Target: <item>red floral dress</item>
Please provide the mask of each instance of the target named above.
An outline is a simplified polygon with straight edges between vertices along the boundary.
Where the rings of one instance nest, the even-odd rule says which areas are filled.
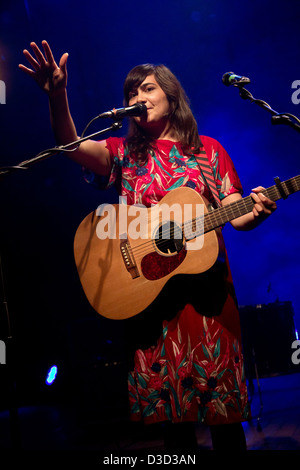
[[[240,326],[237,305],[227,257],[222,266],[215,266],[206,273],[199,275],[175,275],[167,284],[161,295],[142,313],[125,321],[128,332],[128,358],[129,366],[128,383],[131,420],[142,421],[146,424],[169,420],[173,422],[191,421],[204,422],[210,425],[245,421],[249,416],[250,411],[248,402],[241,343]],[[171,190],[180,186],[193,188],[213,203],[213,199],[194,156],[185,156],[180,144],[166,140],[157,140],[155,150],[149,153],[147,163],[140,166],[129,153],[124,138],[107,138],[107,145],[114,163],[108,184],[116,184],[121,196],[126,196],[128,204],[142,203],[147,206],[156,203]],[[222,146],[212,138],[201,136],[215,179],[221,200],[228,195],[243,190],[231,159]]]

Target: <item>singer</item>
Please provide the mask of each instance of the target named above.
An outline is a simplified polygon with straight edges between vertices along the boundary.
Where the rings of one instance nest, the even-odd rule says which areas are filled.
[[[210,426],[213,450],[246,450],[246,441],[241,423],[249,418],[250,412],[244,371],[238,310],[226,252],[223,261],[219,259],[206,273],[172,277],[156,300],[140,314],[126,320],[127,334],[128,383],[131,420],[148,424],[160,423],[164,431],[166,450],[197,450],[194,424],[200,421]],[[231,159],[221,144],[211,137],[200,135],[186,95],[179,81],[166,66],[145,64],[134,67],[127,75],[124,85],[124,96],[126,107],[141,103],[146,106],[146,114],[130,117],[129,134],[125,138],[109,137],[103,141],[85,141],[69,156],[85,168],[86,178],[94,183],[118,186],[120,195],[127,196],[127,204],[155,205],[173,189],[184,186],[192,189],[203,196],[215,207],[222,207],[242,198],[242,186]],[[33,52],[23,51],[29,64],[18,66],[36,81],[49,98],[51,122],[58,145],[74,142],[78,136],[70,113],[67,95],[67,53],[63,54],[58,66],[47,42],[43,41],[40,49],[35,42],[30,44]],[[263,188],[259,185],[251,194],[254,203],[252,211],[233,220],[231,224],[236,230],[251,230],[266,219],[276,208],[276,204],[261,193]],[[112,285],[112,295],[116,287]]]

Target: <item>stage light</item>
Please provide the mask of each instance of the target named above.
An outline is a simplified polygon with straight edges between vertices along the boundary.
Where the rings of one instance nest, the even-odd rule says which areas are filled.
[[[46,382],[47,385],[50,385],[55,381],[57,373],[57,366],[52,366],[49,370],[47,375]]]

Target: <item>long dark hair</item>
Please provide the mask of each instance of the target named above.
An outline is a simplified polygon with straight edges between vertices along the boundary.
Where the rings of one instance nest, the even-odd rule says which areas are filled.
[[[201,146],[200,140],[196,121],[191,111],[188,98],[180,83],[173,73],[164,65],[143,64],[135,67],[128,73],[124,83],[124,96],[125,104],[128,105],[129,101],[129,94],[134,88],[138,88],[148,75],[154,75],[157,82],[166,95],[169,102],[169,120],[172,127],[174,129],[177,140],[181,143],[182,149],[188,154],[198,154]],[[127,139],[127,143],[130,151],[141,163],[146,160],[148,152],[155,147],[153,140],[132,118],[130,121]]]

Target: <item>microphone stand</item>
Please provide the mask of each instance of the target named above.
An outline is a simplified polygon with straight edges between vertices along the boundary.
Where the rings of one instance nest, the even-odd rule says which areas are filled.
[[[295,130],[300,133],[300,120],[295,116],[289,113],[279,113],[270,107],[270,105],[264,101],[259,99],[255,99],[252,95],[248,90],[244,88],[243,84],[236,84],[232,85],[239,88],[239,94],[243,100],[247,100],[247,99],[254,103],[258,105],[272,114],[271,122],[276,125],[279,124],[283,124],[287,125],[291,127]]]
[[[123,124],[119,121],[114,121],[110,127],[97,132],[85,137],[81,137],[81,138],[75,141],[65,145],[57,146],[53,148],[43,151],[34,157],[28,160],[22,162],[17,165],[4,167],[0,167],[0,176],[5,175],[15,170],[25,170],[34,164],[43,160],[53,155],[63,152],[71,152],[77,149],[81,143],[87,140],[92,139],[105,133],[109,131],[121,129]]]
[[[264,101],[259,99],[255,99],[249,91],[244,88],[244,83],[236,83],[232,86],[239,88],[239,94],[242,99],[247,100],[258,105],[267,111],[272,115],[271,123],[275,125],[280,124],[284,124],[289,126],[295,130],[300,133],[300,120],[295,116],[289,113],[279,113],[270,107],[270,105]],[[254,365],[257,384],[260,402],[260,410],[257,419],[257,431],[262,431],[261,422],[260,424],[263,407],[262,395],[260,386],[255,353],[254,348],[252,352],[254,359]],[[279,178],[275,178],[276,184],[280,184]]]
[[[2,302],[6,313],[8,332],[6,342],[5,342],[7,351],[5,363],[9,398],[9,414],[10,418],[12,447],[17,450],[21,449],[21,441],[17,401],[16,388],[16,381],[13,372],[15,359],[15,355],[13,352],[13,337],[11,327],[11,321],[5,294],[3,270],[1,256],[0,257],[0,284],[3,298]],[[87,136],[82,137],[89,126],[96,118],[94,118],[86,127],[82,134],[81,138],[66,145],[58,146],[41,152],[31,159],[21,162],[17,165],[4,167],[0,167],[0,176],[7,175],[16,170],[27,170],[30,166],[51,156],[63,152],[71,152],[77,149],[82,142],[99,136],[109,131],[117,130],[122,128],[122,124],[121,121],[114,121],[111,126],[107,128]]]

